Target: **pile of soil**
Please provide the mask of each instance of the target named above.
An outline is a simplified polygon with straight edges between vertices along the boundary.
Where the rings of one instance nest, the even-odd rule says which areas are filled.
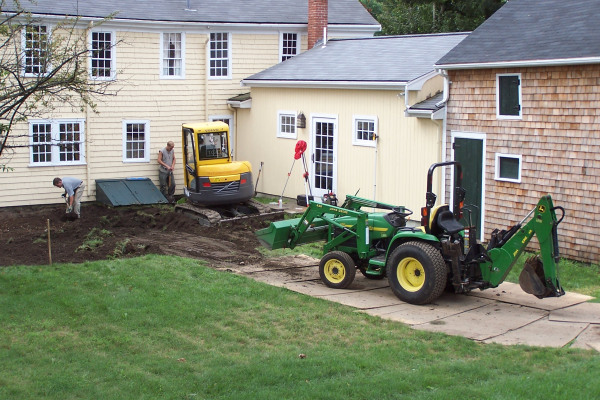
[[[254,219],[241,220],[211,228],[200,226],[197,221],[175,212],[172,206],[142,206],[110,207],[95,203],[82,204],[80,220],[66,215],[64,205],[16,207],[0,210],[0,266],[21,265],[40,265],[48,263],[47,221],[50,221],[52,261],[56,263],[79,262],[149,254],[170,254],[201,259],[237,263],[260,262],[263,258],[257,248],[261,246],[252,232],[265,226],[265,222]]]

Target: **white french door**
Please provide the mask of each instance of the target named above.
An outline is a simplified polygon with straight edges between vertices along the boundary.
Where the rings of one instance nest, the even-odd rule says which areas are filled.
[[[312,167],[310,176],[312,192],[316,200],[320,200],[320,197],[332,190],[337,194],[337,117],[316,117],[312,116],[311,149],[310,163]]]

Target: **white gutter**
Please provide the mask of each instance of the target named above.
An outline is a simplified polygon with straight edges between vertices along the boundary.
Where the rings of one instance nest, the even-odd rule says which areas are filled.
[[[585,57],[581,58],[567,58],[559,59],[537,60],[506,61],[482,63],[466,63],[458,64],[436,65],[438,69],[450,70],[463,69],[476,69],[522,67],[560,66],[590,64],[600,64],[600,57]]]
[[[443,97],[441,101],[437,103],[436,102],[436,107],[440,107],[445,104],[448,100],[449,96],[449,77],[446,70],[440,69],[436,69],[439,73],[444,79]]]
[[[406,82],[388,81],[371,82],[365,81],[305,81],[299,80],[295,81],[275,80],[257,80],[245,79],[240,82],[242,87],[267,87],[290,88],[319,88],[323,89],[327,88],[338,89],[368,89],[391,90],[405,90]]]

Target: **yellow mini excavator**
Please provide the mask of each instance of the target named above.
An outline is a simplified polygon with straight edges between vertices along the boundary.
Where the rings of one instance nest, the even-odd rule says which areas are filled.
[[[175,210],[197,219],[200,224],[207,226],[213,226],[222,222],[251,217],[271,217],[282,212],[272,212],[269,207],[253,199],[254,191],[251,164],[247,161],[233,161],[231,151],[229,131],[229,126],[223,122],[182,124],[183,161],[184,169],[184,192],[187,202],[183,204],[177,204]]]

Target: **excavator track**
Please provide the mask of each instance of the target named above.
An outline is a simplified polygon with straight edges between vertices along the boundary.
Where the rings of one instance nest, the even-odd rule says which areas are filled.
[[[175,207],[175,211],[197,220],[201,225],[211,227],[215,226],[219,224],[238,220],[251,218],[262,219],[270,218],[277,219],[283,217],[283,210],[278,210],[274,211],[267,205],[252,199],[237,205],[229,205],[232,207],[236,206],[237,210],[246,210],[238,213],[234,216],[222,215],[223,211],[227,211],[228,206],[217,206],[213,209],[209,207],[194,205],[189,203],[177,204]]]
[[[191,205],[193,204],[184,203],[182,204],[177,204],[175,207],[175,212],[181,213],[187,216],[197,220],[201,225],[208,226],[214,226],[221,222],[221,215],[217,212],[206,207]]]

